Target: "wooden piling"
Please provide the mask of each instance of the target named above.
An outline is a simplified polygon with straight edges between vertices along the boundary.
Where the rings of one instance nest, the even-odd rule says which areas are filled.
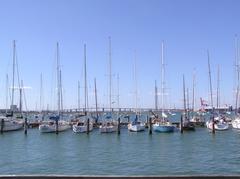
[[[24,129],[24,134],[27,135],[27,131],[28,125],[27,118],[25,116]]]
[[[215,123],[214,116],[212,116],[212,133],[215,134]]]
[[[120,133],[120,116],[118,119],[118,136]]]
[[[152,118],[150,116],[149,121],[149,133],[151,136],[152,132]]]
[[[4,119],[1,119],[1,127],[0,131],[1,129],[1,135],[3,133],[4,123]]]
[[[89,123],[90,121],[88,117],[87,122],[87,134],[89,134]]]
[[[56,119],[56,134],[58,134],[58,119]]]
[[[181,115],[180,126],[180,132],[183,133],[183,115]]]

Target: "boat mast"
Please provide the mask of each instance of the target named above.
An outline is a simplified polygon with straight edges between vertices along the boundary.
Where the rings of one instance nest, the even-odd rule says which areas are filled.
[[[6,115],[8,111],[8,106],[9,108],[8,103],[8,99],[9,91],[7,90],[9,90],[8,86],[9,86],[8,74],[6,74]]]
[[[119,74],[117,74],[117,93],[118,93],[117,97],[117,101],[118,109],[120,109],[120,101],[119,88]]]
[[[217,108],[219,112],[220,102],[220,69],[218,64],[217,78]]]
[[[136,64],[136,50],[134,53],[134,74],[135,88],[135,110],[137,115],[138,109],[138,102],[137,104],[138,100],[137,102],[138,98],[137,84],[137,80],[136,67],[137,69]]]
[[[165,74],[164,67],[164,43],[162,40],[161,49],[161,101],[162,113],[162,117],[163,119],[165,115],[164,114],[164,98],[165,90],[164,92],[165,87],[164,84],[165,86],[164,78],[165,78],[164,74],[165,76],[164,72]]]
[[[23,80],[21,80],[21,85],[19,89],[20,91],[20,96],[19,109],[21,117],[22,117],[22,99],[23,85]]]
[[[14,97],[14,92],[15,78],[15,65],[16,51],[16,44],[14,39],[13,44],[13,69],[12,84],[12,92],[11,107],[11,115],[13,115],[13,111]]]
[[[183,74],[183,94],[184,108],[185,113],[184,118],[185,122],[187,118],[187,113],[186,104],[186,100],[185,87],[185,78]]]
[[[80,111],[80,81],[78,81],[78,111]]]
[[[155,110],[158,110],[158,93],[157,82],[155,79]]]
[[[193,77],[193,91],[192,96],[193,94],[192,105],[192,112],[194,112],[194,109],[195,105],[194,107],[195,103],[195,81],[196,75],[195,77],[195,72],[194,70]]]
[[[59,76],[60,74],[60,110],[62,114],[63,112],[63,93],[62,80],[62,71],[60,70],[59,74],[60,72]]]
[[[111,88],[112,84],[112,68],[111,65],[112,67],[112,63],[111,59],[112,61],[111,57],[112,59],[111,54],[111,37],[109,37],[109,103],[110,113],[112,110],[112,86]]]
[[[42,105],[42,101],[43,89],[43,85],[42,72],[40,75],[40,111],[41,113],[43,109]]]
[[[60,86],[60,69],[59,54],[59,45],[57,41],[57,56],[56,54],[57,60],[57,88],[58,102],[57,100],[58,114],[60,120],[60,89],[61,91]]]
[[[95,94],[95,102],[96,114],[98,120],[98,106],[97,95],[97,91],[96,78],[94,78]]]
[[[84,111],[85,115],[87,115],[87,72],[86,67],[87,69],[86,58],[86,44],[84,44],[84,82],[85,86],[84,84],[85,95],[84,93],[85,97],[84,100],[85,98]]]
[[[187,117],[189,120],[190,116],[189,114],[190,110],[189,97],[189,88],[187,88]]]
[[[210,90],[211,103],[212,111],[212,113],[214,109],[213,106],[213,101],[212,88],[212,84],[211,73],[210,62],[209,51],[207,51],[208,59],[208,64],[209,76]]]
[[[240,78],[239,71],[239,58],[238,43],[238,39],[236,36],[235,42],[236,40],[235,45],[235,55],[236,65],[237,81],[237,89],[236,94],[235,109],[235,114],[238,114],[238,106],[239,90],[239,82]]]

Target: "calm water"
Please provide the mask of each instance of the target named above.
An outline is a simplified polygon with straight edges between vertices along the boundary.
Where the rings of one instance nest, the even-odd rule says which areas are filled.
[[[132,133],[127,131],[127,129],[121,129],[121,133],[119,136],[115,133],[109,134],[100,134],[97,128],[91,134],[74,134],[71,130],[63,132],[58,135],[52,134],[40,134],[38,129],[29,129],[26,137],[22,131],[11,132],[0,135],[0,174],[57,174],[92,175],[104,175],[108,174],[119,175],[173,175],[222,174],[226,175],[235,174],[240,175],[240,131],[231,129],[227,131],[217,132],[214,137],[206,128],[199,128],[194,132],[185,132],[183,135],[178,132],[166,134],[162,133],[154,133],[150,136],[147,131],[139,133]]]

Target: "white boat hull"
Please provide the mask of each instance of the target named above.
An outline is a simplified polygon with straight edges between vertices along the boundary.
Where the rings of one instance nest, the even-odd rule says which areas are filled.
[[[51,133],[56,132],[56,124],[51,125],[47,124],[41,124],[43,125],[39,125],[39,131],[42,133]],[[68,130],[70,127],[68,124],[59,124],[58,127],[58,132],[60,132]]]
[[[3,130],[1,124],[0,125],[0,130],[1,128],[3,132],[14,131],[19,130],[23,128],[23,123],[21,122],[19,122],[11,120],[6,120],[8,121],[4,121]]]
[[[109,126],[101,126],[99,127],[100,133],[110,133],[118,131],[117,130],[117,126],[113,125]]]
[[[142,124],[128,124],[128,130],[133,132],[137,132],[144,131],[145,130],[145,126]]]
[[[226,122],[222,123],[221,122],[219,123],[214,124],[215,131],[216,130],[220,131],[224,130],[228,130],[229,126],[228,123],[224,123]],[[213,125],[212,121],[207,121],[206,124],[207,128],[211,130],[213,130]]]
[[[73,125],[73,132],[78,133],[82,133],[87,132],[87,125],[80,126],[76,125]],[[89,131],[92,131],[93,129],[93,124],[91,124],[93,123],[89,124]]]
[[[231,124],[232,124],[232,127],[236,129],[240,129],[240,118],[237,118],[233,120]]]

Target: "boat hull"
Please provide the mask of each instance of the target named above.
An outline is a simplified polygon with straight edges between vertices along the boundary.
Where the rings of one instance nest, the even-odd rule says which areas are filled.
[[[117,126],[101,126],[99,127],[100,133],[110,133],[118,131],[117,130]]]
[[[153,130],[156,132],[174,132],[175,126],[169,125],[153,125]]]
[[[128,130],[132,132],[140,132],[145,130],[145,126],[140,124],[139,126],[139,124],[135,125],[129,124],[128,126]]]
[[[54,124],[55,125],[41,124],[43,125],[39,125],[39,131],[42,133],[51,133],[56,132],[56,125]],[[60,132],[68,130],[70,127],[69,125],[65,124],[63,125],[59,125],[58,128],[58,132]]]
[[[227,130],[228,130],[229,126],[227,123],[216,123],[218,124],[214,124],[215,131],[216,130],[220,131]],[[208,121],[206,124],[207,128],[211,130],[213,130],[213,125],[212,121]]]
[[[78,133],[83,133],[87,132],[87,125],[80,126],[76,125],[73,125],[73,132]],[[89,124],[89,132],[93,130],[93,124]]]
[[[18,122],[14,121],[4,121],[3,130],[1,124],[0,125],[0,130],[1,128],[3,132],[7,132],[12,131],[21,130],[23,127],[23,123]]]

